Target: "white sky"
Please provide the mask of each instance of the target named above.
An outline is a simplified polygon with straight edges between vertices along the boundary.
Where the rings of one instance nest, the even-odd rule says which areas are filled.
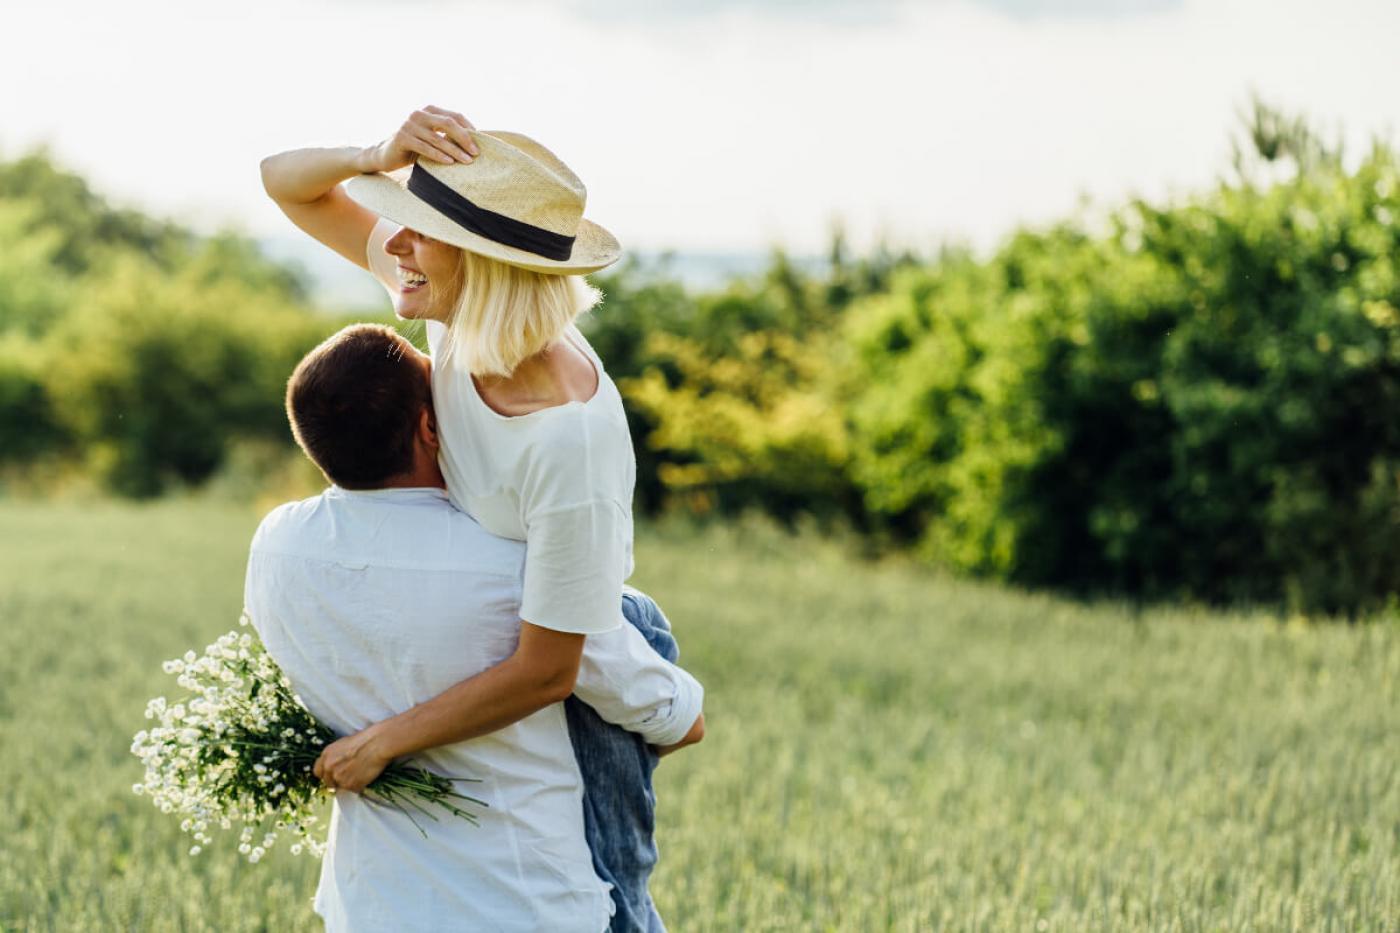
[[[65,2],[7,3],[0,13],[0,158],[44,142],[110,198],[208,229],[230,223],[258,236],[288,235],[290,226],[262,194],[256,165],[262,156],[299,145],[368,144],[392,132],[411,109],[430,102],[464,111],[479,127],[522,130],[554,149],[590,186],[589,214],[634,248],[740,252],[781,244],[798,253],[823,249],[833,217],[843,217],[858,247],[883,230],[897,242],[925,248],[950,237],[987,247],[1019,223],[1049,221],[1073,211],[1083,195],[1110,206],[1135,193],[1156,198],[1205,186],[1228,168],[1228,137],[1252,88],[1273,104],[1304,111],[1330,128],[1345,127],[1353,150],[1400,127],[1400,4],[1392,0],[889,0],[743,3],[738,0],[508,0],[504,2],[297,0]]]

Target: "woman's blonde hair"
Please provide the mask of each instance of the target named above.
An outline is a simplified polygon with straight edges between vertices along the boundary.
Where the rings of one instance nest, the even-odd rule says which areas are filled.
[[[448,320],[447,354],[456,356],[455,362],[477,376],[510,376],[521,362],[551,345],[581,315],[596,305],[603,295],[580,275],[548,274],[520,268],[460,249],[455,282],[459,292]],[[438,296],[430,293],[430,303],[436,303]]]

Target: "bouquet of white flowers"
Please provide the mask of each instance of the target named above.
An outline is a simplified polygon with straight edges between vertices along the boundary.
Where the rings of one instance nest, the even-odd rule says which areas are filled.
[[[198,855],[213,826],[227,830],[240,823],[240,851],[256,864],[284,830],[299,838],[290,847],[294,855],[306,848],[319,857],[325,844],[317,826],[316,804],[328,793],[312,770],[322,748],[337,738],[332,731],[314,718],[253,633],[231,631],[209,646],[201,658],[192,651],[163,665],[190,694],[174,704],[159,696],[148,703],[145,718],[159,720],[156,727],[136,733],[131,751],[145,763],[145,779],[132,790],[148,796],[162,812],[183,814],[182,829],[194,837],[190,855]],[[395,763],[365,789],[365,800],[398,809],[413,820],[409,807],[432,819],[438,819],[425,805],[435,805],[455,817],[478,821],[458,802],[486,806],[484,801],[459,793],[453,785],[467,779],[445,777],[414,767]]]

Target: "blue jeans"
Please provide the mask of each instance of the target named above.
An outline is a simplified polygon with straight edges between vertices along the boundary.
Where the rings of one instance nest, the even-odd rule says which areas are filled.
[[[610,928],[615,933],[638,931],[664,933],[665,929],[648,892],[647,881],[658,858],[654,838],[655,799],[651,779],[659,758],[642,737],[604,721],[593,709],[573,696],[564,703],[570,736],[583,780],[585,830],[597,875],[611,885],[615,909]],[[626,621],[637,629],[662,657],[674,664],[680,654],[668,621],[657,604],[648,595],[624,586],[622,609]]]

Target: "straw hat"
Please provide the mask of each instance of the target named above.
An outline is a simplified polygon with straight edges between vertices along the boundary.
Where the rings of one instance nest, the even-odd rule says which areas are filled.
[[[473,131],[479,154],[471,163],[440,164],[420,159],[410,168],[390,174],[365,174],[350,179],[345,190],[352,199],[377,214],[423,234],[483,256],[526,269],[555,274],[581,274],[602,269],[620,258],[621,248],[613,234],[582,217],[587,190],[574,173],[548,149],[524,135],[508,132]]]

